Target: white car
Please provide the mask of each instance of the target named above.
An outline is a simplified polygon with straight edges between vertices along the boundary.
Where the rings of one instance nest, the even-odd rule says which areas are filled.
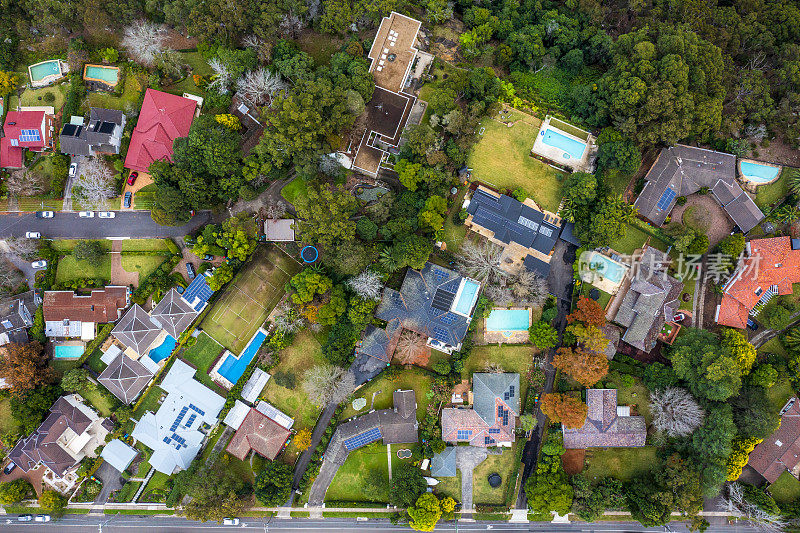
[[[36,515],[35,517],[35,521],[38,522],[47,522],[51,521],[51,516],[49,515]]]
[[[40,232],[32,232],[30,231],[25,233],[25,237],[31,239],[37,239],[41,238],[41,236]]]
[[[110,211],[101,211],[103,212],[98,212],[98,217],[104,219],[111,219],[115,218],[115,213]]]
[[[82,218],[94,218],[95,215],[93,211],[82,211],[80,212],[79,213],[79,217]]]
[[[55,217],[54,216],[54,212],[52,211],[41,211],[36,213],[37,218],[41,218],[46,219]]]
[[[39,260],[31,263],[31,267],[35,269],[42,269],[46,268],[48,264],[46,260]]]
[[[33,516],[28,514],[29,515],[21,515],[17,517],[17,521],[22,522],[27,522],[33,520]]]
[[[230,526],[234,526],[239,525],[240,521],[238,518],[224,518],[223,521],[223,525]]]
[[[78,165],[75,161],[70,165],[68,174],[70,178],[75,177],[77,172]]]

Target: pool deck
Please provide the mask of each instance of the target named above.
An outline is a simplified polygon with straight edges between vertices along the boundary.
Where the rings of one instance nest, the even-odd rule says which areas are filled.
[[[755,193],[757,187],[771,184],[780,179],[782,172],[782,165],[751,159],[738,159],[736,166],[738,177],[744,188],[751,192]],[[776,175],[772,180],[765,182],[760,182],[752,181],[744,175],[741,168],[741,164],[745,162],[752,163],[752,164],[775,168],[779,169]]]
[[[531,151],[532,155],[541,159],[545,162],[554,166],[565,168],[575,171],[593,172],[597,152],[596,139],[590,132],[585,132],[587,139],[582,139],[571,133],[563,130],[551,123],[555,117],[547,116],[541,125],[536,137]],[[580,159],[564,158],[564,150],[557,147],[548,145],[543,142],[543,133],[549,129],[555,131],[568,138],[587,145]]]
[[[529,334],[528,329],[511,331],[492,331],[487,328],[487,323],[488,317],[484,321],[484,342],[487,344],[499,343],[497,344],[523,344],[529,342]],[[532,320],[532,308],[528,307],[511,307],[506,310],[528,310],[528,327],[530,327]]]

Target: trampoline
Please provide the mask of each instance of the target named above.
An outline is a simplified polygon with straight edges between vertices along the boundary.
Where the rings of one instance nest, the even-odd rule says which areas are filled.
[[[300,255],[302,260],[306,263],[314,263],[318,258],[318,251],[315,246],[310,245],[306,245],[301,251]]]
[[[497,473],[492,473],[492,474],[488,476],[488,481],[489,485],[493,488],[497,488],[501,485],[502,481],[502,480],[501,476]]]

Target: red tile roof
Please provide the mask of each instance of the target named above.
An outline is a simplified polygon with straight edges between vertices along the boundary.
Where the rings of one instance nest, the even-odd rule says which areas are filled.
[[[267,459],[274,460],[282,449],[290,434],[289,430],[256,409],[252,407],[226,448],[227,452],[243,461],[252,449]]]
[[[792,294],[792,283],[800,282],[800,250],[792,249],[790,236],[762,239],[749,240],[750,253],[738,267],[736,273],[727,286],[717,313],[717,322],[723,325],[745,329],[749,312],[756,304],[764,292],[772,286],[777,286],[778,295]]]
[[[780,427],[771,435],[757,445],[749,457],[748,464],[758,472],[770,483],[774,483],[785,470],[793,470],[800,462],[800,401],[794,399],[793,405],[782,415]]]
[[[45,111],[8,111],[3,128],[4,136],[0,141],[0,168],[22,168],[23,150],[27,148],[34,150],[41,150],[48,146],[49,135],[45,122]],[[24,141],[19,139],[22,129],[27,130],[33,129],[39,131],[39,141]],[[12,146],[11,142],[12,138],[18,141],[18,146]]]
[[[127,306],[127,287],[109,286],[102,290],[93,290],[90,295],[86,296],[77,295],[71,291],[47,291],[44,295],[43,308],[44,318],[47,322],[64,320],[100,323],[107,323],[116,321],[119,317],[119,312]]]
[[[195,114],[197,103],[193,100],[147,88],[138,121],[133,133],[125,161],[125,167],[142,172],[147,172],[151,163],[160,160],[172,161],[173,143],[176,138],[187,136]]]

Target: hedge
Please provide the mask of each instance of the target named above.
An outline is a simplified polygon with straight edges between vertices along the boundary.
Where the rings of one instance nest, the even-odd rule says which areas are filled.
[[[113,323],[102,324],[96,338],[86,344],[85,350],[82,356],[78,359],[76,367],[84,364],[87,359],[91,356],[95,349],[99,348],[108,337],[110,335],[114,325]]]
[[[326,508],[386,508],[386,503],[374,502],[351,501],[331,500],[325,500],[325,504]]]

